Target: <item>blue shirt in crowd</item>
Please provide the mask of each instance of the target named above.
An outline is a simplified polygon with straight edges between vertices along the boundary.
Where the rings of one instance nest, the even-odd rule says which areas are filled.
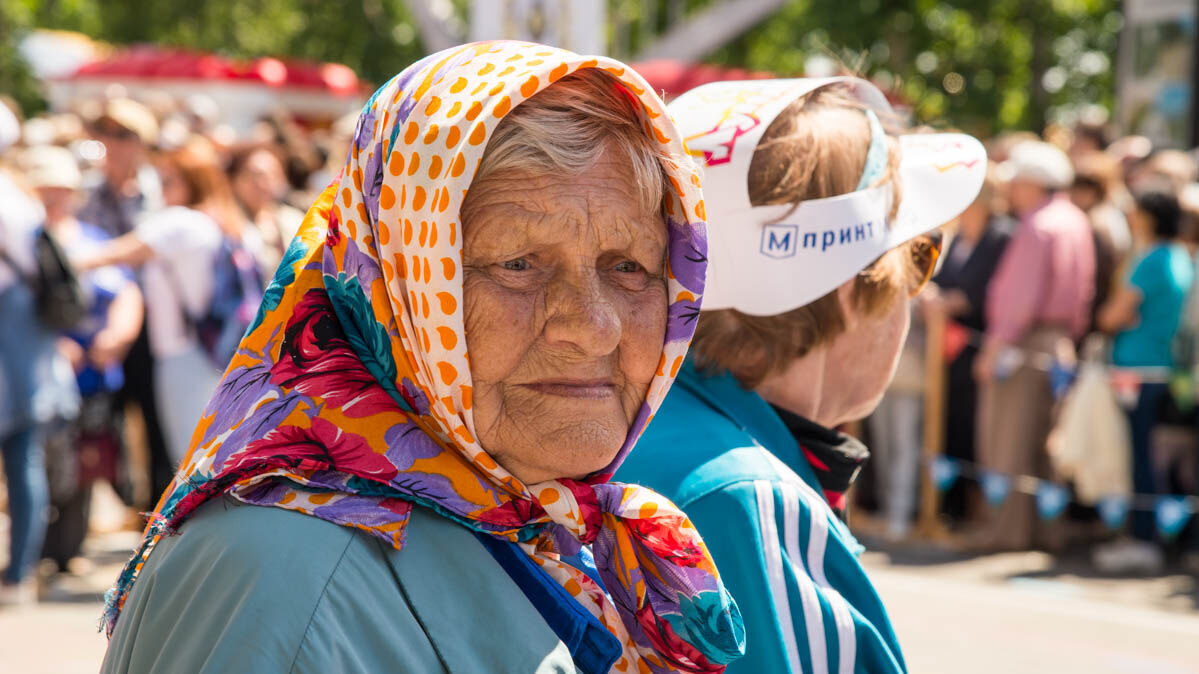
[[[1172,367],[1174,363],[1172,344],[1188,293],[1193,283],[1194,269],[1192,260],[1183,245],[1162,243],[1152,247],[1135,263],[1128,284],[1140,292],[1142,300],[1138,310],[1139,322],[1116,335],[1113,348],[1113,364],[1124,367]]]
[[[81,274],[80,283],[91,302],[88,313],[81,325],[69,332],[67,336],[77,342],[86,351],[91,345],[98,333],[106,327],[109,308],[115,298],[127,285],[135,282],[133,274],[126,266],[106,266]],[[76,376],[80,394],[84,396],[119,390],[123,384],[123,374],[121,364],[115,363],[101,370],[88,363]],[[80,223],[80,230],[77,238],[66,246],[71,255],[78,255],[102,247],[111,237],[103,230],[91,224]]]

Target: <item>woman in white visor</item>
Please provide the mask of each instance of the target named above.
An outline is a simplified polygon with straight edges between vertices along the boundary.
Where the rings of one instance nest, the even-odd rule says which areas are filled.
[[[866,81],[850,78],[721,82],[692,90],[669,105],[694,155],[705,160],[704,188],[709,240],[688,254],[710,261],[703,305],[690,307],[698,323],[690,358],[661,365],[679,377],[645,436],[641,452],[627,460],[615,479],[650,485],[684,508],[704,538],[745,618],[747,653],[728,672],[904,672],[904,661],[884,607],[856,557],[862,549],[842,521],[846,490],[869,452],[861,442],[832,429],[868,415],[878,404],[893,373],[909,324],[908,301],[931,276],[941,246],[938,227],[952,220],[973,201],[983,182],[986,160],[981,143],[962,134],[896,134],[883,128],[895,118],[883,94]]]

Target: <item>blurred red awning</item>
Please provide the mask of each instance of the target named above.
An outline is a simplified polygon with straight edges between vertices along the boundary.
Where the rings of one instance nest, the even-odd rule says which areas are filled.
[[[120,50],[106,58],[83,65],[74,74],[61,78],[65,80],[123,77],[238,81],[258,84],[271,87],[297,87],[325,90],[332,94],[342,96],[359,94],[365,86],[351,69],[341,64],[288,60],[267,57],[248,61],[237,61],[214,54],[189,50],[148,45],[142,45]]]
[[[731,68],[701,63],[687,63],[671,60],[655,60],[632,64],[633,69],[642,75],[656,92],[665,92],[666,98],[672,98],[700,85],[718,81],[760,79],[768,79],[778,76],[770,72],[754,71],[738,68]]]

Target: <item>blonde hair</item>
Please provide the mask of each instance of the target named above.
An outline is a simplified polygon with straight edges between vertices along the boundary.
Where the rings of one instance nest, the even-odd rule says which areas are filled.
[[[628,158],[634,181],[643,188],[640,193],[646,212],[663,210],[668,180],[663,163],[686,161],[664,155],[650,131],[650,125],[639,101],[611,75],[599,69],[588,68],[567,76],[521,103],[498,124],[487,145],[474,181],[479,182],[498,172],[514,170],[536,174],[559,173],[578,175],[589,169],[607,150],[621,153]]]
[[[755,150],[746,181],[752,205],[791,204],[853,192],[862,175],[871,138],[870,128],[861,103],[852,98],[842,84],[816,90],[792,103],[771,123]],[[753,316],[729,309],[701,313],[691,351],[701,369],[731,372],[746,389],[756,387],[763,379],[844,332],[847,321],[835,290],[795,310],[772,316]],[[854,282],[852,298],[855,307],[870,315],[879,315],[903,295],[905,265],[881,262],[907,252],[906,246],[887,253],[860,272]],[[889,160],[886,172],[872,187],[890,182],[894,194],[892,215],[898,206],[901,187],[898,183],[898,145],[889,134]]]

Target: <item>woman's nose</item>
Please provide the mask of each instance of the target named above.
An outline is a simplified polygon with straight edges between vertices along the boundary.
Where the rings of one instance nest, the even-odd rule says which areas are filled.
[[[616,350],[620,340],[622,325],[619,312],[610,295],[606,292],[599,274],[594,270],[579,272],[559,272],[551,282],[546,295],[546,314],[545,337],[550,344],[574,346],[584,356],[605,356]]]

